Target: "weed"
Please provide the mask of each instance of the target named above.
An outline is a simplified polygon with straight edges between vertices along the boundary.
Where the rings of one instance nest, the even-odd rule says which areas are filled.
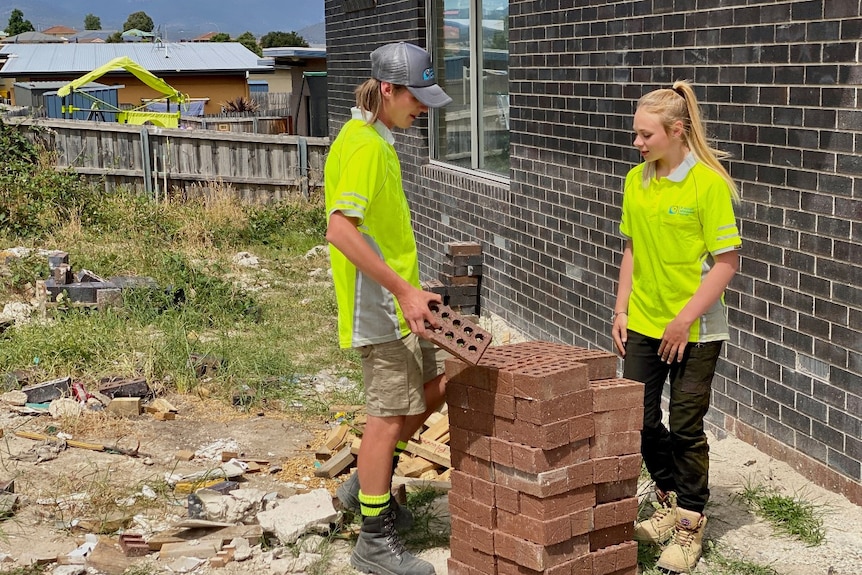
[[[0,570],[0,575],[41,575],[45,573],[47,566],[43,565],[31,565],[29,566],[16,567],[8,569]]]
[[[738,496],[759,515],[771,523],[776,531],[795,537],[810,546],[817,546],[824,542],[825,534],[821,512],[816,505],[797,496],[782,495],[774,488],[748,483]]]
[[[747,560],[731,558],[724,555],[721,549],[712,541],[707,541],[704,547],[704,559],[710,567],[709,572],[718,575],[778,575],[777,571],[771,567],[758,564]]]
[[[408,492],[406,506],[412,511],[414,520],[413,526],[404,536],[404,540],[407,545],[417,549],[424,549],[443,546],[448,546],[450,535],[448,521],[448,517],[445,517],[445,507],[439,505],[442,493],[438,490],[427,486]]]

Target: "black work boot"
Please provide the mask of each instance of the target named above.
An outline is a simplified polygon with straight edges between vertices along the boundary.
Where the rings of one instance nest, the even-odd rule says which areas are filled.
[[[358,473],[354,471],[349,478],[338,487],[336,491],[336,495],[345,509],[352,511],[356,515],[360,514],[360,508],[359,493],[360,489]],[[398,531],[407,531],[413,526],[413,516],[410,510],[402,506],[393,498],[390,503],[390,508],[395,512],[395,526]]]
[[[380,516],[372,517],[364,517],[359,537],[350,559],[352,566],[364,573],[373,573],[377,575],[437,575],[434,567],[429,563],[414,556],[405,549],[397,533],[395,526],[395,512],[390,508]]]

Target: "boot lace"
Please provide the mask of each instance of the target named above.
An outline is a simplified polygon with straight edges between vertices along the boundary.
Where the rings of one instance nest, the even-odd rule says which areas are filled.
[[[383,530],[386,536],[387,545],[391,552],[399,558],[405,551],[404,546],[395,528],[395,512],[391,510],[386,513],[383,519]]]
[[[678,522],[675,529],[673,537],[673,543],[682,547],[690,547],[696,535],[700,528],[702,521],[700,520],[694,524],[688,525]]]

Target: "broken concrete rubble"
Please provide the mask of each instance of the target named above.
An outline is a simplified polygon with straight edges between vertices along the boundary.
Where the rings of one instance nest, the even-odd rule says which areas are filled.
[[[287,499],[279,501],[274,507],[258,514],[257,518],[261,526],[265,531],[274,533],[282,544],[288,545],[295,543],[300,536],[311,531],[327,532],[330,528],[330,524],[338,520],[341,514],[334,508],[331,494],[325,489],[315,489],[308,493],[296,495]]]

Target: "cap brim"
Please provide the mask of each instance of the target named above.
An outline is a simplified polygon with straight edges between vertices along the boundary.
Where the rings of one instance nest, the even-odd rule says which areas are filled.
[[[424,87],[414,87],[408,86],[407,88],[421,103],[430,108],[440,108],[445,106],[454,101],[436,84]]]

